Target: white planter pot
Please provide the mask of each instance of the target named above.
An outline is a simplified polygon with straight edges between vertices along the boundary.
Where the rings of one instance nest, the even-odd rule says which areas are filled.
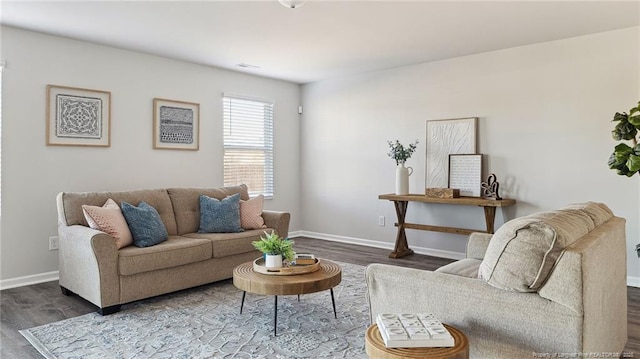
[[[409,176],[412,174],[413,170],[411,167],[405,167],[403,161],[396,167],[396,174],[395,195],[404,195],[409,194]]]
[[[268,268],[281,268],[283,265],[282,259],[282,255],[273,255],[265,254],[265,267]]]

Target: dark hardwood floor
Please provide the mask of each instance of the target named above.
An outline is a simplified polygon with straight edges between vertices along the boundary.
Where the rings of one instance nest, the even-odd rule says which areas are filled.
[[[67,297],[61,293],[57,281],[33,285],[0,291],[1,306],[0,329],[0,358],[42,358],[39,354],[17,331],[37,326],[85,314],[97,310],[93,305],[76,296]],[[415,254],[399,259],[388,259],[388,250],[307,238],[295,238],[297,252],[310,252],[319,257],[366,266],[371,263],[382,263],[429,270],[433,270],[452,261],[447,259]],[[635,353],[634,357],[640,355],[640,288],[628,287],[628,341],[624,351]],[[187,291],[200,289],[194,288]],[[122,310],[127,310],[125,305]]]

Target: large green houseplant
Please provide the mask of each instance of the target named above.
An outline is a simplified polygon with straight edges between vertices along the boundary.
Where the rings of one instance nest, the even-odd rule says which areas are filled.
[[[628,115],[626,112],[614,114],[613,122],[617,122],[612,132],[613,139],[617,141],[623,141],[621,140],[631,141],[632,147],[625,143],[621,143],[616,146],[608,161],[609,168],[616,170],[617,174],[630,177],[640,172],[640,145],[637,137],[640,131],[640,100],[637,106],[630,109]],[[639,258],[640,256],[640,244],[637,244],[635,249]]]
[[[625,140],[631,141],[632,147],[623,142],[617,145],[609,158],[608,164],[610,169],[615,169],[618,175],[632,176],[640,171],[640,145],[637,138],[640,128],[640,101],[637,106],[630,109],[629,114],[625,112],[621,113],[616,113],[612,121],[617,123],[612,132],[612,136],[614,140],[619,141]]]

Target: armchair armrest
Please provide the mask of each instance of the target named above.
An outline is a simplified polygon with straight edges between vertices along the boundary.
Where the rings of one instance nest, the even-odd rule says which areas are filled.
[[[262,216],[264,220],[267,227],[275,229],[278,235],[284,238],[288,237],[290,218],[290,213],[286,212],[275,211],[267,210],[263,210]]]
[[[475,232],[470,234],[468,239],[466,251],[466,258],[469,258],[483,260],[490,241],[493,235],[493,234]]]
[[[103,232],[80,225],[67,226],[62,224],[58,226],[59,240],[59,282],[61,286],[81,296],[101,308],[120,304],[120,290],[117,261],[118,257],[118,252],[114,238]]]
[[[579,351],[582,340],[582,313],[578,313],[560,304],[544,299],[536,293],[524,293],[510,292],[495,288],[481,280],[435,272],[380,264],[371,264],[366,269],[365,274],[372,321],[380,313],[432,313],[444,323],[452,324],[463,331],[469,338],[473,355],[479,357],[491,357],[497,348],[512,353],[517,357],[531,355],[531,351],[544,352],[568,352]],[[504,347],[505,341],[518,344],[513,347]]]

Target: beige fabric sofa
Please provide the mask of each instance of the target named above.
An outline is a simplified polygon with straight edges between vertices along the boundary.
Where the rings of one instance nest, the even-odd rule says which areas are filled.
[[[213,188],[177,188],[140,190],[116,192],[59,193],[57,197],[59,244],[59,282],[64,294],[75,293],[97,306],[101,314],[109,314],[119,310],[121,304],[225,279],[231,278],[234,267],[242,263],[259,257],[260,253],[253,248],[251,242],[259,239],[263,232],[274,230],[282,237],[288,236],[290,213],[263,210],[262,215],[268,228],[234,233],[198,233],[200,216],[199,199],[200,194],[219,199],[239,192],[243,200],[249,200],[247,187],[243,185],[235,187]],[[153,246],[142,248],[130,246],[118,250],[113,238],[106,233],[89,228],[82,211],[81,205],[101,206],[110,197],[119,204],[123,201],[136,205],[141,201],[145,201],[157,210],[169,235],[169,240]]]
[[[434,272],[372,263],[365,272],[372,318],[381,313],[431,312],[444,322],[456,326],[469,338],[471,358],[519,358],[532,357],[537,353],[621,353],[627,340],[627,305],[625,220],[614,216],[605,205],[594,203],[584,203],[556,211],[542,212],[505,223],[494,235],[474,233],[469,237],[466,258],[440,268]]]

